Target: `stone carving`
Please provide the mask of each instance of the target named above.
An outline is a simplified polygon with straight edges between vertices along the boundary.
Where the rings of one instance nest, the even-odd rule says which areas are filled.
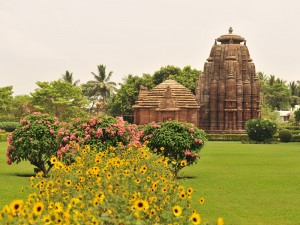
[[[255,67],[250,57],[248,49],[246,45],[246,41],[243,37],[233,34],[233,30],[230,26],[229,34],[223,35],[215,40],[220,43],[213,44],[209,57],[204,65],[204,70],[197,81],[195,90],[198,102],[200,106],[199,127],[210,133],[244,133],[246,120],[259,117],[260,113],[260,87],[258,79],[256,76]]]

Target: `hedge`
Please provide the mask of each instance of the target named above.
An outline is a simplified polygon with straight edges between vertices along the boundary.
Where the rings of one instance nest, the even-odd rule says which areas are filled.
[[[4,130],[8,132],[13,132],[20,123],[18,122],[0,122],[0,130]]]
[[[248,138],[247,134],[207,134],[206,136],[209,141],[242,141]]]

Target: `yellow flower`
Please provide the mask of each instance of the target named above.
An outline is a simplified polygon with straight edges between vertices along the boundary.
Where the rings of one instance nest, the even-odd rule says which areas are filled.
[[[219,217],[217,221],[217,225],[224,225],[223,218],[221,217]]]
[[[140,210],[147,211],[149,207],[149,205],[147,201],[142,200],[139,200],[135,201],[134,205],[135,209]]]
[[[185,199],[186,197],[186,193],[183,191],[181,191],[179,195],[179,196],[181,199]]]
[[[192,188],[188,188],[187,191],[188,195],[191,195],[193,193],[193,189]]]
[[[42,220],[43,221],[45,225],[51,224],[52,223],[51,218],[51,216],[49,215],[45,215]]]
[[[57,158],[54,156],[52,156],[50,160],[51,164],[55,164],[57,162]]]
[[[200,204],[204,204],[204,198],[202,197],[201,196],[199,200]]]
[[[11,202],[10,207],[11,210],[14,215],[18,213],[22,210],[23,204],[23,200],[15,200]]]
[[[177,217],[181,215],[182,213],[182,208],[179,206],[177,205],[173,207],[173,214]]]
[[[163,151],[166,149],[164,147],[160,147],[160,150]]]
[[[60,213],[58,212],[62,212],[63,211],[63,207],[62,203],[58,202],[57,201],[54,205],[54,211]]]
[[[187,164],[187,160],[182,160],[180,163],[180,165],[181,167],[185,167]]]
[[[65,183],[66,186],[69,187],[72,185],[72,181],[70,180],[66,180]]]
[[[197,225],[201,223],[201,218],[199,214],[195,212],[191,215],[190,219],[194,225]]]
[[[44,209],[44,204],[42,202],[38,202],[34,204],[33,209],[33,213],[38,216],[39,214],[40,216],[43,211]]]
[[[139,184],[141,181],[141,179],[140,178],[136,178],[135,181],[135,183]]]

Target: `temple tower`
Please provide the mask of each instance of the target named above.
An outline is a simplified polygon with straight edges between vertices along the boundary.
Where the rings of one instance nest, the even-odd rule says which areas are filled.
[[[238,35],[233,34],[230,26],[229,34],[223,35],[215,40],[215,43],[212,48],[209,57],[204,65],[204,70],[197,81],[196,88],[196,92],[197,100],[200,106],[199,127],[210,133],[245,133],[245,123],[250,119],[259,117],[260,113],[260,86],[255,70],[255,66],[251,58],[244,38]]]

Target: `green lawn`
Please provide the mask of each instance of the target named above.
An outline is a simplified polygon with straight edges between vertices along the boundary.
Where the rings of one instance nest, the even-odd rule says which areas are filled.
[[[0,209],[2,209],[5,204],[10,204],[11,200],[18,199],[24,199],[29,191],[26,187],[29,183],[29,178],[33,173],[33,166],[26,162],[23,162],[19,164],[15,164],[9,165],[6,162],[6,152],[7,142],[0,142]],[[24,187],[24,193],[22,193],[22,187]]]
[[[243,144],[236,142],[209,142],[202,151],[199,163],[181,171],[179,181],[188,187],[193,187],[195,191],[193,195],[194,200],[193,205],[202,216],[203,221],[214,221],[221,215],[224,219],[225,224],[236,225],[247,225],[251,224],[260,225],[292,225],[300,224],[300,143],[287,143],[258,145]],[[24,198],[28,192],[20,193],[21,187],[26,187],[28,184],[28,177],[33,171],[33,167],[27,163],[23,163],[9,166],[6,163],[5,151],[7,143],[0,143],[0,209],[5,204],[16,198]],[[205,197],[205,202],[202,206],[197,202],[200,197]]]
[[[194,205],[203,216],[203,219],[212,221],[219,216],[223,216],[225,224],[231,224],[282,225],[300,224],[300,143],[260,144],[243,144],[236,142],[211,142],[203,149],[199,163],[183,170],[181,176],[192,177],[189,179],[181,179],[184,185],[193,187],[196,191],[194,197],[198,198],[202,195],[205,199],[205,203],[201,205],[196,201]]]

